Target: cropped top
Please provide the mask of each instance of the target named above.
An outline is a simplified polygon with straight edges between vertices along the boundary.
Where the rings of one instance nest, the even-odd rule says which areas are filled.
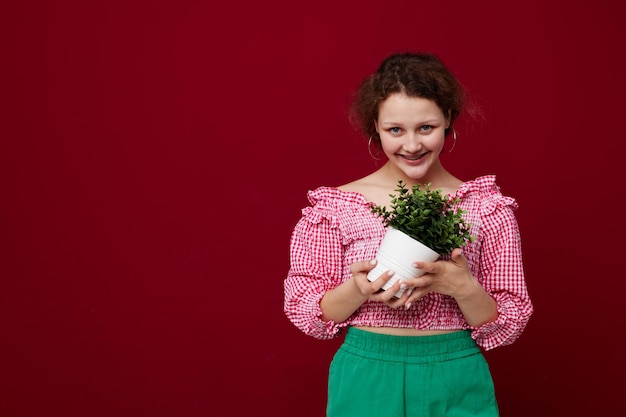
[[[356,261],[374,259],[385,232],[385,225],[371,210],[372,204],[361,193],[344,191],[331,187],[320,187],[308,193],[309,206],[302,210],[302,216],[293,229],[290,242],[290,267],[284,282],[284,311],[288,319],[304,333],[318,339],[330,339],[338,336],[347,325],[379,327],[383,326],[427,330],[469,330],[476,343],[486,350],[513,343],[523,332],[534,309],[528,294],[523,268],[519,228],[514,213],[518,206],[514,199],[502,195],[493,175],[487,175],[462,183],[451,197],[460,199],[455,205],[465,211],[463,215],[475,240],[463,247],[463,254],[467,259],[472,274],[497,303],[498,319],[475,328],[467,323],[454,298],[438,293],[430,293],[413,303],[409,309],[394,309],[381,302],[367,300],[344,322],[323,321],[320,302],[324,294],[350,278],[350,265]]]

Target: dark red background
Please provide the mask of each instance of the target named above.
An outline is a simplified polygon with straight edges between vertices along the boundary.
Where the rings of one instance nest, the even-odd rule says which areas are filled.
[[[458,147],[443,162],[463,180],[494,172],[504,193],[517,198],[529,289],[537,311],[517,344],[488,352],[503,416],[616,415],[622,412],[624,361],[620,342],[623,320],[622,203],[617,200],[623,189],[624,7],[620,1],[349,2],[329,1],[303,2],[103,1],[63,1],[3,0],[0,7],[0,36],[2,60],[0,129],[1,220],[0,416],[52,416],[320,416],[324,414],[327,367],[339,341],[318,341],[300,333],[282,314],[282,281],[288,269],[288,239],[310,188],[347,182],[376,169],[362,138],[349,126],[345,112],[351,90],[390,52],[425,49],[439,54],[471,91],[485,112],[484,120],[460,119]]]

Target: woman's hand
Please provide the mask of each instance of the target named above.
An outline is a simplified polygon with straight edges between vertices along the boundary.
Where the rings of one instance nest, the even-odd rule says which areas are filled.
[[[352,279],[361,295],[367,299],[372,301],[383,302],[393,308],[398,308],[404,306],[408,296],[405,291],[400,299],[394,296],[400,289],[404,282],[399,280],[389,287],[388,289],[384,290],[381,288],[394,276],[394,271],[386,271],[373,282],[367,279],[367,275],[376,265],[376,259],[369,261],[357,261],[350,266],[350,270],[352,274]]]
[[[450,261],[422,262],[416,262],[414,266],[426,272],[421,277],[410,279],[404,282],[407,287],[403,295],[410,293],[404,300],[404,306],[408,309],[413,303],[426,294],[434,292],[450,296],[454,298],[469,325],[478,327],[485,323],[495,321],[498,317],[497,304],[490,294],[489,295],[469,270],[467,260],[462,254],[461,249],[457,248],[452,251]]]
[[[433,262],[415,262],[413,266],[424,271],[426,273],[419,277],[410,279],[405,281],[408,289],[404,292],[410,294],[404,303],[406,308],[409,308],[411,304],[430,292],[434,292],[447,295],[457,299],[469,295],[475,288],[477,282],[469,270],[467,260],[462,254],[462,250],[458,248],[453,250],[450,260],[445,261],[441,260]]]
[[[392,308],[398,308],[403,306],[407,296],[398,299],[393,296],[399,291],[401,283],[397,282],[386,290],[381,291],[383,286],[393,275],[390,270],[384,273],[372,283],[367,278],[367,273],[373,269],[376,264],[375,260],[370,260],[354,262],[350,267],[352,275],[349,279],[340,285],[326,292],[319,303],[322,310],[322,320],[327,321],[332,320],[336,322],[342,322],[348,319],[367,300],[384,302]]]

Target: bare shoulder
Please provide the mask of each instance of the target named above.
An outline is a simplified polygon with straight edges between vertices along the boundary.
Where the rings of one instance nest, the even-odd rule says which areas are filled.
[[[375,185],[377,181],[376,175],[372,174],[366,176],[345,184],[338,186],[337,188],[345,192],[355,192],[367,195]]]
[[[380,180],[379,175],[371,174],[367,176],[345,184],[337,187],[340,190],[347,192],[354,192],[362,194],[367,200],[376,204],[386,206],[390,203],[390,195],[393,191],[385,182]]]
[[[442,187],[440,187],[442,190],[443,194],[449,194],[451,195],[455,193],[463,182],[459,179],[455,177],[451,177],[444,183]]]

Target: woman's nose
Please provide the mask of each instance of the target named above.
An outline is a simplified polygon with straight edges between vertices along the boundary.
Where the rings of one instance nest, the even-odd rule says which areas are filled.
[[[408,133],[405,137],[405,139],[403,147],[406,152],[414,153],[418,151],[421,147],[421,141],[418,135],[414,133]]]

